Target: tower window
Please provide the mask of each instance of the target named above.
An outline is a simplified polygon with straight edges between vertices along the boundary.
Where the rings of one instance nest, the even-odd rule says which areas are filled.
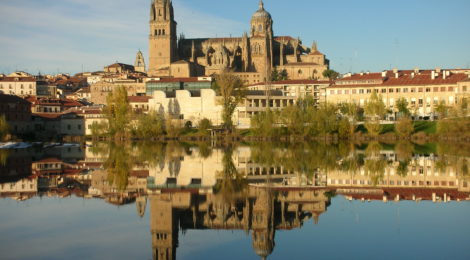
[[[158,10],[158,15],[161,16],[162,16],[161,11],[161,9]]]
[[[259,25],[259,28],[258,28],[260,32],[263,30],[263,26],[261,25]]]
[[[165,29],[162,30],[162,35],[165,35]]]

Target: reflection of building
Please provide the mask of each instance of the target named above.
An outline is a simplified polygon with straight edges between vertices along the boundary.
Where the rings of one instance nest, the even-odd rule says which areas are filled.
[[[160,194],[150,196],[152,246],[154,259],[176,259],[176,249],[178,245],[178,233],[180,228],[184,230],[197,229],[243,230],[252,232],[253,249],[257,255],[264,258],[271,254],[275,246],[274,239],[276,229],[287,229],[300,228],[305,220],[314,217],[317,224],[318,216],[325,211],[330,202],[324,190],[278,190],[278,193],[271,189],[250,187],[245,195],[239,194],[235,201],[226,200],[220,195],[185,192],[186,191],[172,191],[168,188]]]

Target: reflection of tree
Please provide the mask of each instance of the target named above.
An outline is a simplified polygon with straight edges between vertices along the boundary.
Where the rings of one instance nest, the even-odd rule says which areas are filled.
[[[469,162],[466,158],[470,157],[470,145],[467,143],[438,143],[437,148],[438,159],[436,165],[441,174],[445,173],[446,170],[450,168],[454,170],[458,175],[463,176],[467,176],[470,174],[469,169]]]
[[[6,165],[9,154],[9,151],[4,149],[0,149],[0,164],[1,166],[5,166]]]
[[[406,177],[408,173],[408,167],[411,161],[413,154],[414,147],[413,144],[408,141],[404,140],[405,141],[399,141],[395,146],[395,153],[396,153],[399,164],[397,168],[397,174],[403,177]]]
[[[234,201],[235,198],[245,193],[248,186],[247,180],[243,176],[242,174],[238,172],[232,158],[233,152],[233,146],[228,146],[224,148],[224,153],[222,161],[223,166],[223,170],[219,174],[217,183],[214,189],[216,194],[220,194],[226,202]]]
[[[366,150],[366,157],[364,167],[366,173],[369,177],[373,184],[374,185],[378,185],[380,181],[382,181],[385,173],[385,169],[387,165],[387,161],[381,157],[380,153],[381,145],[377,142],[370,142]]]
[[[109,156],[104,165],[104,166],[108,173],[108,182],[119,190],[125,190],[127,187],[129,174],[133,167],[134,162],[132,157],[129,153],[129,146],[122,144],[110,143],[109,148]]]

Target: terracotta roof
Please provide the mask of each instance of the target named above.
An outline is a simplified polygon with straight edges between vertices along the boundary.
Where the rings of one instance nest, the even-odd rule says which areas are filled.
[[[36,163],[62,163],[62,161],[57,158],[45,158],[47,159],[43,159],[35,162]]]
[[[397,78],[387,73],[388,75],[381,84],[352,84],[342,85],[340,84],[331,86],[334,88],[355,87],[362,87],[401,86],[406,86],[433,85],[451,85],[468,80],[468,76],[464,74],[452,74],[444,79],[441,72],[438,77],[433,80],[429,73],[421,73],[412,77],[411,74],[402,74]],[[372,73],[363,75],[357,74],[353,75],[353,76],[337,80],[336,82],[347,81],[356,81],[369,80],[382,79],[381,73]],[[398,73],[404,73],[402,71]]]
[[[14,81],[23,82],[36,82],[36,79],[32,77],[2,77],[1,79],[0,77],[0,81],[5,82],[16,82]]]
[[[383,79],[382,74],[383,73],[368,73],[370,74],[364,73],[363,75],[359,74],[355,74],[349,77],[345,77],[337,80],[335,80],[340,82],[343,81],[354,81],[373,80],[379,80]]]
[[[279,81],[271,82],[271,85],[288,85],[301,84],[305,85],[310,84],[330,84],[330,82],[328,81],[310,80],[286,80],[282,81]],[[258,83],[250,85],[251,86],[259,86],[266,85],[266,83],[265,82],[262,82]]]
[[[129,96],[128,99],[129,102],[132,103],[148,103],[149,100],[153,98],[149,96]]]
[[[211,82],[208,80],[198,80],[198,77],[191,77],[187,78],[161,78],[160,80],[150,81],[148,82],[152,83],[156,83],[163,82],[161,83],[174,82]]]

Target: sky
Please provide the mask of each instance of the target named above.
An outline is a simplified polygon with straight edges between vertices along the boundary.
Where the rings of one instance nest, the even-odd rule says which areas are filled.
[[[342,73],[368,71],[379,71],[392,68],[407,69],[418,68],[470,68],[470,21],[468,17],[470,10],[470,0],[441,1],[437,0],[338,0],[334,1],[300,0],[292,1],[264,0],[265,8],[274,18],[274,35],[288,35],[302,40],[304,45],[310,46],[314,40],[330,61],[331,68]],[[32,73],[73,73],[102,70],[104,66],[117,62],[133,64],[138,50],[142,50],[144,57],[148,57],[149,12],[150,0],[0,0],[0,74],[20,70]],[[176,20],[178,24],[178,34],[183,33],[188,38],[194,37],[239,36],[248,31],[251,15],[258,9],[258,0],[173,0]]]

